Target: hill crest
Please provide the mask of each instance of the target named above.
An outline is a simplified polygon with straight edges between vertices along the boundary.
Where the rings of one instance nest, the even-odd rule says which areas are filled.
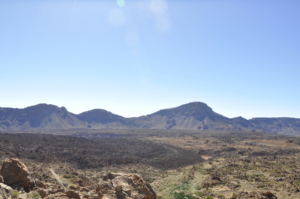
[[[126,118],[103,109],[94,109],[78,114],[74,114],[70,112],[64,107],[60,107],[49,104],[39,104],[22,109],[14,108],[0,108],[0,131],[20,131],[34,129],[73,129],[77,128],[104,129],[137,129],[141,128],[148,129],[187,129],[210,130],[256,130],[276,133],[281,134],[296,135],[300,135],[300,119],[294,118],[253,118],[249,120],[242,117],[228,118],[213,111],[213,109],[206,104],[201,102],[192,102],[172,108],[163,109],[148,115],[132,118]]]

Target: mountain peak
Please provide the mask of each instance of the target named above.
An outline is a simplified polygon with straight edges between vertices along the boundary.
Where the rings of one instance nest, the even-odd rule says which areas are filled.
[[[192,102],[190,103],[184,104],[178,107],[179,108],[193,109],[199,110],[203,109],[201,110],[207,110],[212,111],[212,109],[206,104],[202,102]]]
[[[65,110],[65,111],[67,110],[63,107],[61,108],[55,105],[42,103],[40,104],[39,104],[31,106],[25,108],[24,110],[31,111],[38,111],[50,113],[52,112]]]
[[[58,110],[62,108],[66,109],[63,107],[61,107],[61,108],[55,105],[43,103],[38,103],[40,104],[32,105],[24,108],[20,108],[4,107],[0,107],[0,108],[4,110],[4,109],[15,110],[15,111],[22,110],[46,110],[44,109],[51,110]]]
[[[192,103],[185,104],[174,108],[164,109],[150,115],[159,115],[163,117],[165,116],[169,118],[176,116],[176,115],[179,116],[179,115],[187,117],[191,116],[196,118],[200,120],[202,120],[207,116],[214,113],[211,108],[204,103],[200,102],[190,102]]]
[[[103,109],[91,109],[93,110],[86,111],[82,113],[79,114],[93,113],[95,114],[100,113],[98,114],[103,113],[112,113],[108,111]]]
[[[81,120],[88,122],[88,123],[97,122],[107,123],[119,121],[123,121],[124,118],[123,117],[112,113],[103,109],[94,109],[89,111],[88,111],[78,114],[77,117]]]

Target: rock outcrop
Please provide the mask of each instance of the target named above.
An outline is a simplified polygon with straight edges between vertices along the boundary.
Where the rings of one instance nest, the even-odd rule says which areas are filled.
[[[10,192],[12,189],[12,188],[2,183],[0,183],[0,199],[6,199],[10,197]]]
[[[143,180],[142,177],[136,174],[131,174],[113,173],[109,173],[108,175],[104,177],[103,181],[102,181],[98,184],[98,188],[96,190],[99,196],[99,198],[104,199],[117,199],[121,198],[128,199],[132,199],[136,198],[143,199],[156,199],[156,194],[153,190],[150,185]]]
[[[12,158],[10,159],[5,159],[5,160],[0,171],[0,175],[2,175],[4,180],[4,184],[8,185],[12,187],[20,187],[24,189],[25,191],[29,191],[34,185],[34,181],[30,176],[30,174],[26,166],[21,162],[17,159]]]
[[[219,176],[215,175],[211,175],[205,179],[201,186],[203,188],[207,188],[215,186],[219,184],[221,184],[221,180]]]
[[[254,192],[239,192],[241,193],[237,194],[236,195],[231,197],[231,199],[277,199],[277,198],[273,193],[269,192],[260,192],[262,193]]]

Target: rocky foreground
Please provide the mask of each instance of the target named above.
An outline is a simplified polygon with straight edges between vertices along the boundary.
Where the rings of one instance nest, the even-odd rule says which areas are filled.
[[[146,183],[140,175],[136,174],[110,173],[102,179],[99,179],[99,182],[94,190],[90,190],[92,187],[77,187],[76,185],[65,187],[56,174],[51,170],[53,176],[57,181],[57,183],[53,185],[32,177],[25,164],[16,159],[11,158],[4,161],[0,172],[0,199],[23,198],[21,199],[32,198],[39,198],[52,199],[56,198],[65,199],[71,198],[76,199],[86,198],[87,199],[122,199],[120,198],[129,199],[156,199],[156,194],[148,183]]]
[[[140,135],[139,139],[135,138],[122,138],[122,134],[118,135],[114,134],[92,135],[81,133],[84,137],[17,134],[0,134],[0,181],[1,185],[0,198],[109,198],[128,199],[132,198],[179,199],[295,199],[300,198],[300,138],[250,132],[235,132],[211,133],[180,134],[162,131],[155,133]],[[104,136],[112,136],[110,139]],[[146,183],[150,183],[151,187]]]

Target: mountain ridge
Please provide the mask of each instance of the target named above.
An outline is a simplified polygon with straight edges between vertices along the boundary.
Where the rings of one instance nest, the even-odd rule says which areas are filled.
[[[192,102],[172,108],[164,109],[144,116],[129,118],[123,117],[103,109],[94,109],[77,114],[71,113],[64,107],[60,107],[49,104],[38,104],[21,109],[17,108],[4,108],[0,107],[0,131],[20,131],[34,129],[71,129],[75,128],[100,129],[133,129],[137,128],[148,129],[187,129],[210,130],[256,130],[289,135],[300,135],[300,119],[296,118],[280,117],[274,117],[270,118],[264,117],[253,118],[248,120],[242,117],[229,118],[213,111],[213,109],[203,102]]]

